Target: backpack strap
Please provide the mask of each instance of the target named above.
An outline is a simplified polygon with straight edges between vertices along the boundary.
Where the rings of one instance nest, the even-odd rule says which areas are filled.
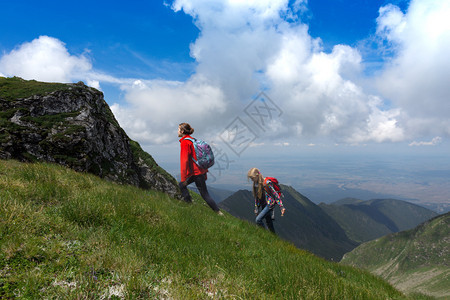
[[[282,195],[281,189],[280,187],[277,179],[272,177],[265,177],[264,180],[263,185],[265,190],[269,193],[271,192],[268,187],[267,181],[269,181],[271,182],[276,193],[278,193],[278,194],[281,198],[283,194]]]
[[[188,140],[192,142],[193,146],[196,140],[195,138],[184,138],[184,140]],[[193,156],[191,156],[192,161],[198,165],[198,161],[195,160]],[[195,145],[194,147],[194,153],[195,151]]]
[[[186,138],[188,137],[184,138],[184,140],[188,140],[192,142],[193,143],[197,140],[194,138]]]
[[[264,185],[265,187],[267,185],[267,181],[271,181],[274,185],[278,185],[279,184],[277,179],[272,177],[265,177],[264,180]]]
[[[270,177],[265,177],[263,182],[264,190],[265,188],[266,192],[270,192],[270,190],[269,190],[267,181],[270,181]]]

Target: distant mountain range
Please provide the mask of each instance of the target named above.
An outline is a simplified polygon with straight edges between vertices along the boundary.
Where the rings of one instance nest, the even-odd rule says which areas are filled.
[[[437,213],[419,206],[400,200],[387,199],[363,201],[358,199],[346,198],[329,205],[323,204],[317,205],[291,187],[282,185],[282,189],[285,196],[284,203],[287,210],[285,216],[281,217],[278,209],[276,207],[277,215],[274,225],[277,235],[292,242],[296,246],[309,251],[324,258],[337,261],[341,259],[343,255],[353,249],[362,242],[369,241],[387,234],[411,228],[437,215]],[[219,206],[233,215],[240,218],[255,223],[255,217],[253,212],[254,202],[252,193],[247,190],[240,190],[221,202]]]
[[[436,217],[412,229],[388,235],[363,244],[344,256],[342,263],[366,269],[387,280],[397,288],[407,292],[418,292],[444,299],[450,299],[450,212]]]
[[[419,224],[428,220],[438,215],[437,213],[417,205],[405,201],[390,199],[379,199],[364,201],[352,198],[346,198],[330,204],[326,204],[322,203],[318,205],[341,226],[346,232],[349,238],[359,243],[369,241],[385,235],[413,228]]]

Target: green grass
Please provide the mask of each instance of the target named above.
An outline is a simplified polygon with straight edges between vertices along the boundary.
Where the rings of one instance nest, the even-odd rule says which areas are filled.
[[[70,88],[70,86],[66,84],[58,83],[46,83],[40,82],[33,80],[25,80],[18,77],[14,77],[10,78],[0,77],[0,99],[10,100],[14,100],[22,98],[26,98],[30,97],[34,95],[44,95],[56,91]]]
[[[448,213],[436,217],[412,229],[388,235],[363,244],[345,256],[342,263],[351,265],[366,269],[376,274],[391,282],[400,289],[409,293],[418,292],[430,295],[440,299],[448,299],[450,282],[449,256],[450,214]]]
[[[222,216],[215,214],[198,196],[194,196],[194,203],[190,205],[171,198],[165,194],[112,183],[88,174],[83,174],[52,164],[30,164],[0,160],[0,298],[35,299],[39,298],[52,299],[144,299],[161,298],[186,299],[409,299],[383,280],[362,270],[326,261],[299,249],[264,230],[226,214]]]

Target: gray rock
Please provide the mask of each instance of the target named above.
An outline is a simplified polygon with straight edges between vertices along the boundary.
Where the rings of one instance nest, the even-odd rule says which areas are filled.
[[[60,164],[81,172],[88,172],[122,184],[131,184],[142,188],[162,191],[176,198],[180,197],[179,189],[176,180],[156,163],[149,153],[144,152],[138,143],[130,139],[119,125],[109,107],[104,100],[102,93],[81,83],[67,85],[63,88],[43,95],[33,95],[27,98],[11,99],[0,99],[0,159],[17,159],[23,161],[45,161]]]

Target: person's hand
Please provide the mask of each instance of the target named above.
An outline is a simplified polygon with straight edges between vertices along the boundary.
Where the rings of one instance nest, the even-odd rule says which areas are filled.
[[[284,214],[286,210],[287,209],[283,208],[281,210],[281,216],[284,216]]]
[[[258,209],[256,206],[254,210],[255,215],[258,215]]]

